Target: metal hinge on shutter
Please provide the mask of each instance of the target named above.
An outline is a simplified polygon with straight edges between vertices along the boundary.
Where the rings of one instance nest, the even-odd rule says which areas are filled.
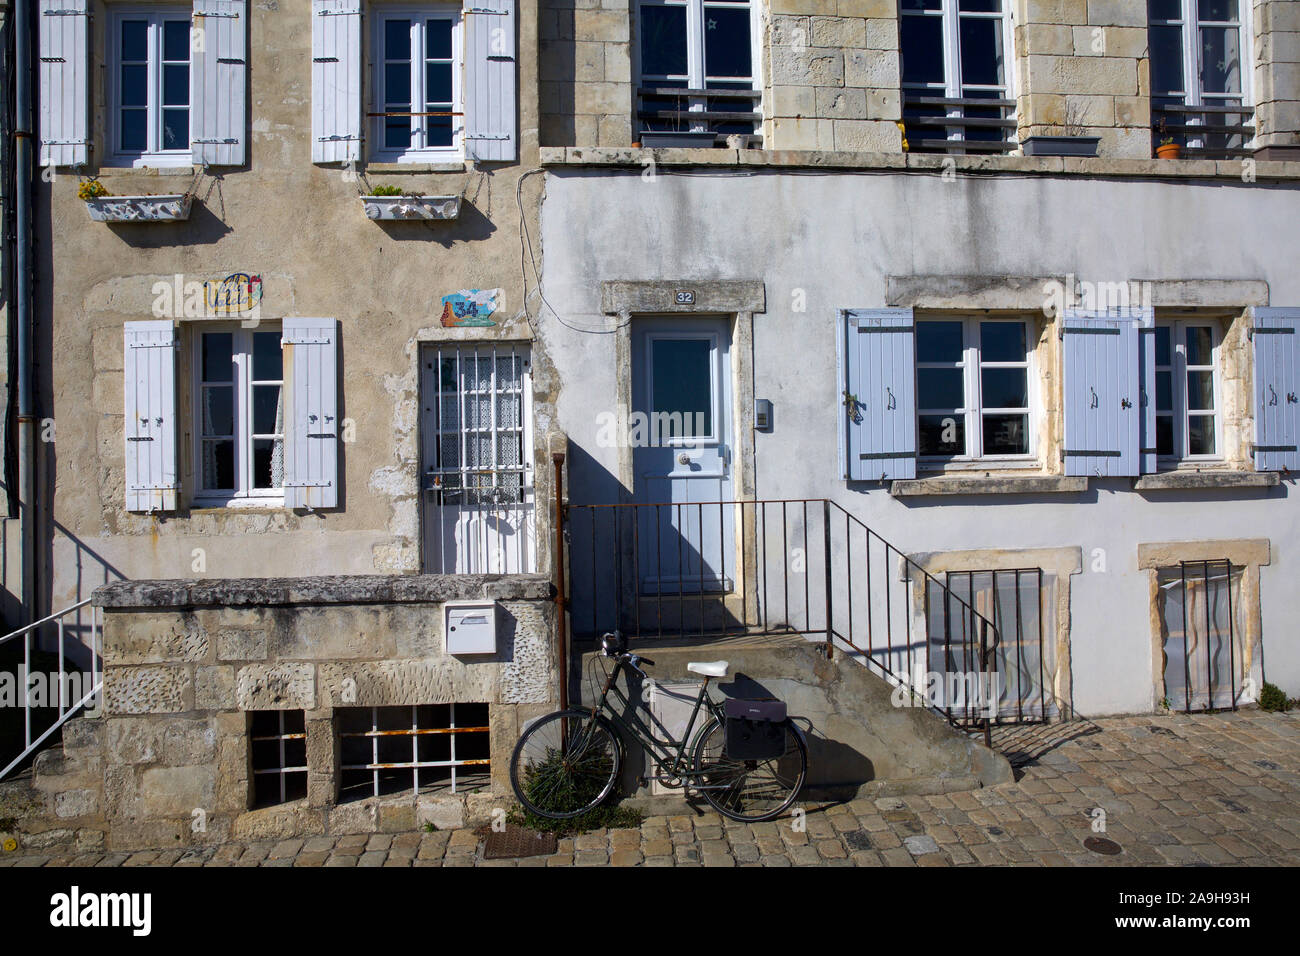
[[[203,145],[232,145],[238,143],[238,139],[231,138],[219,139],[196,139],[191,140],[192,144]]]
[[[918,454],[914,451],[899,451],[896,452],[863,453],[859,455],[860,460],[876,460],[906,458],[916,458]]]
[[[240,16],[238,12],[196,12],[192,15],[192,19],[196,20],[201,18],[210,17],[215,17],[236,19]]]
[[[90,17],[89,10],[63,9],[51,10],[43,11],[43,16],[83,16]]]
[[[290,488],[299,488],[330,487],[333,483],[328,481],[322,482],[288,481],[283,481],[283,487]]]
[[[332,338],[326,337],[299,338],[286,336],[282,336],[281,344],[286,345],[309,344],[319,344],[326,345],[333,344]]]
[[[509,140],[513,137],[508,133],[482,133],[472,134],[466,134],[466,139],[504,141]]]
[[[503,10],[472,7],[463,11],[465,15],[486,15],[507,16],[507,11]]]
[[[178,343],[174,339],[166,342],[133,342],[129,343],[129,347],[142,349],[151,348],[164,348],[175,349]]]
[[[363,16],[359,10],[337,10],[324,9],[317,11],[317,16]]]

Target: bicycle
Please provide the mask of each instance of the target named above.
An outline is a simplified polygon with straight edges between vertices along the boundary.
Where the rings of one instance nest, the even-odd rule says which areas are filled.
[[[625,640],[616,631],[602,637],[602,653],[615,661],[595,706],[556,711],[538,719],[523,732],[511,756],[510,777],[514,793],[526,810],[550,819],[569,819],[588,812],[608,798],[616,786],[624,760],[624,734],[644,747],[656,770],[655,780],[671,788],[697,791],[716,811],[733,820],[753,822],[775,819],[795,802],[807,776],[807,751],[801,730],[787,717],[771,724],[768,729],[782,739],[766,760],[728,756],[726,707],[708,694],[711,679],[727,676],[728,662],[688,663],[687,671],[705,678],[680,741],[660,725],[661,739],[639,715],[649,712],[640,694],[636,706],[617,684],[619,674],[627,674],[628,691],[633,691],[631,673],[650,681],[642,666],[654,666],[654,661],[628,652]],[[702,711],[706,716],[697,734],[691,734]],[[621,707],[610,706],[612,693]]]

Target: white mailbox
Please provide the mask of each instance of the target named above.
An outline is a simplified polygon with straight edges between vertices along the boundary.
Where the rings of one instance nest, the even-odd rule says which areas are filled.
[[[444,627],[446,652],[450,655],[492,654],[496,652],[496,603],[488,601],[449,601],[444,606]]]

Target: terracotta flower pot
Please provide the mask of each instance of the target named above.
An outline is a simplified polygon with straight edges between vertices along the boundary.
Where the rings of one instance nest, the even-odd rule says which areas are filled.
[[[1181,155],[1181,146],[1177,143],[1170,143],[1166,144],[1162,144],[1157,147],[1156,154],[1158,158],[1165,159],[1178,159]]]

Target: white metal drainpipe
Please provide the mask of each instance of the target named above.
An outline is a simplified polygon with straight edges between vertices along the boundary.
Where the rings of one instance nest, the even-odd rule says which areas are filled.
[[[15,294],[17,333],[18,414],[22,544],[22,601],[27,620],[35,620],[38,614],[35,604],[36,482],[35,419],[33,405],[32,365],[32,184],[33,156],[32,66],[31,59],[32,34],[30,14],[36,0],[14,0],[15,74],[15,148],[13,154],[15,169]]]

